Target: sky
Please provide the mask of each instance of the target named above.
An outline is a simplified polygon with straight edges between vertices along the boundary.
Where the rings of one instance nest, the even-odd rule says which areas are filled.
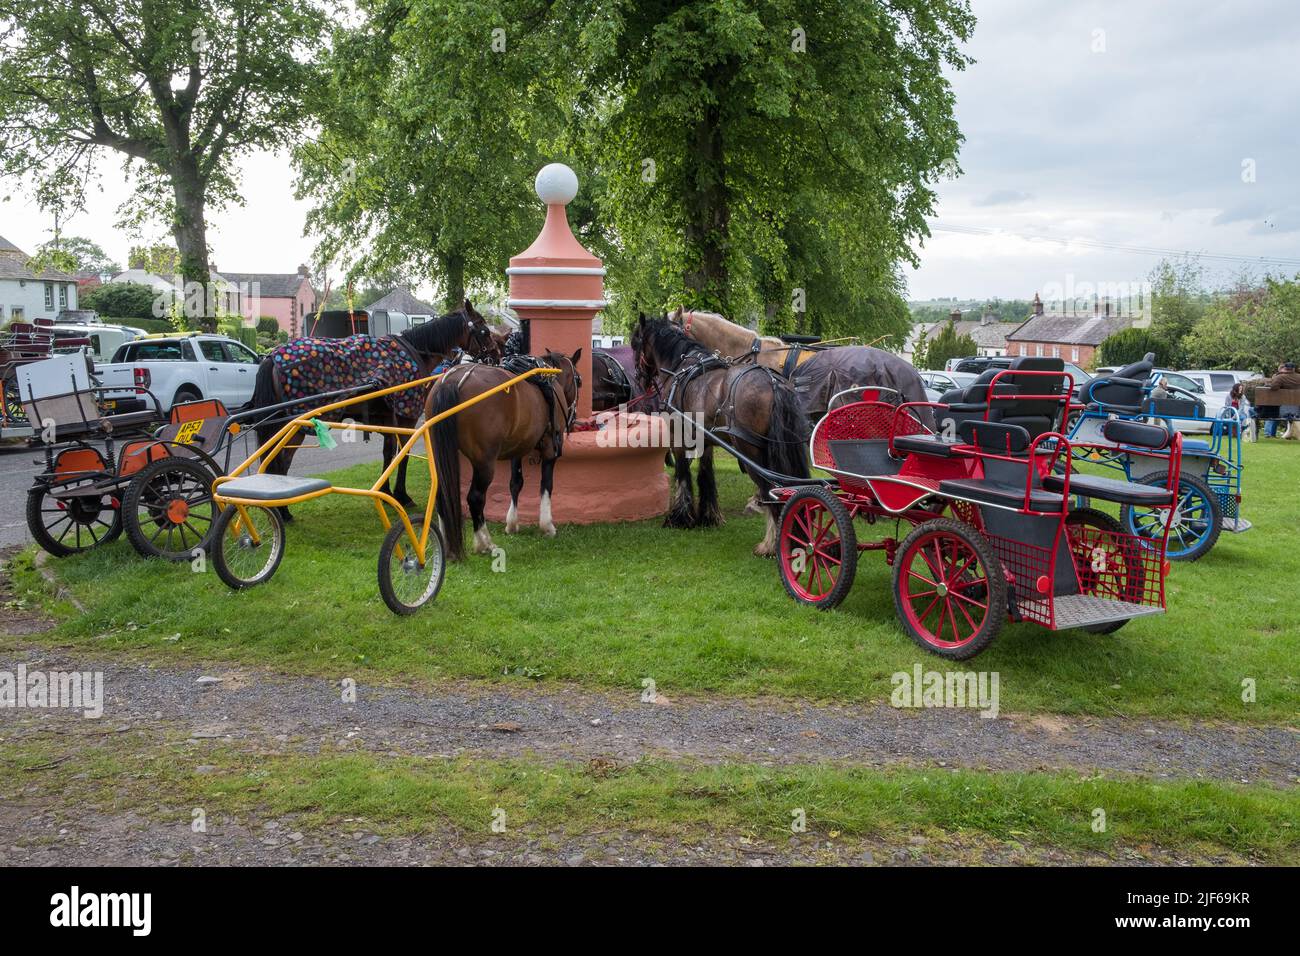
[[[1161,256],[1148,250],[1201,253],[1211,281],[1229,282],[1238,272],[1300,272],[1300,4],[1293,0],[1130,0],[1123,2],[1040,0],[973,0],[978,24],[967,51],[977,62],[952,76],[958,121],[965,136],[958,177],[941,183],[932,236],[918,248],[921,266],[905,270],[911,298],[1030,298],[1035,291],[1141,283]],[[210,214],[209,240],[218,272],[289,272],[309,260],[314,242],[302,234],[307,205],[294,199],[292,169],[286,156],[266,154],[246,158],[241,167],[245,203]],[[136,241],[171,241],[162,226],[134,239],[113,229],[116,208],[131,195],[117,162],[101,163],[101,186],[86,210],[62,225],[65,234],[89,236],[125,265],[127,248]],[[53,223],[22,197],[0,206],[0,233],[29,252],[50,236]]]

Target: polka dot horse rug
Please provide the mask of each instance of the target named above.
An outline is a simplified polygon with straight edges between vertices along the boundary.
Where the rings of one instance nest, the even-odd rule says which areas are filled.
[[[425,376],[424,369],[414,353],[395,336],[374,337],[359,334],[341,338],[305,338],[293,340],[272,350],[271,356],[285,400],[305,399],[320,394],[374,382],[376,389],[408,383]],[[412,388],[385,396],[385,401],[398,417],[415,421],[422,413],[424,388]]]

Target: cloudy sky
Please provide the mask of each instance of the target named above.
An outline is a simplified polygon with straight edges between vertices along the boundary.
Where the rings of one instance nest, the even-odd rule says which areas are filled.
[[[1296,0],[1131,0],[1124,2],[1038,0],[974,0],[978,24],[968,51],[978,62],[954,77],[958,117],[966,138],[959,177],[942,185],[933,236],[921,250],[922,268],[908,273],[912,297],[1026,297],[1040,289],[1087,283],[1120,283],[1144,279],[1160,256],[1141,250],[1175,250],[1254,260],[1253,271],[1300,271],[1300,10]],[[244,162],[245,205],[214,213],[209,236],[218,270],[289,272],[310,256],[312,242],[301,235],[306,205],[294,201],[291,171],[285,157],[265,155]],[[103,190],[64,232],[92,237],[122,261],[132,240],[113,230],[114,210],[130,193],[114,163],[104,163]],[[0,233],[29,251],[49,235],[52,224],[21,198],[0,207]],[[1225,281],[1248,262],[1205,258],[1204,265]],[[148,240],[167,239],[160,228]]]

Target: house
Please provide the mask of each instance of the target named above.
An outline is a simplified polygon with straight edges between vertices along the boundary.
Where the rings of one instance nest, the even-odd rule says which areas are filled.
[[[973,339],[976,345],[976,354],[980,356],[1000,356],[1006,354],[1006,340],[1008,332],[1016,327],[1012,324],[1003,322],[986,309],[979,319],[963,319],[961,310],[954,307],[947,322],[921,323],[914,324],[904,344],[902,355],[909,361],[913,360],[916,347],[923,335],[930,340],[947,324],[952,324],[957,335],[966,335]]]
[[[128,283],[144,285],[153,289],[157,295],[165,300],[168,309],[172,300],[184,294],[185,284],[183,277],[179,275],[168,278],[139,267],[132,267],[110,278],[112,283]],[[219,313],[229,315],[242,314],[243,291],[228,278],[212,269],[209,274],[213,292],[208,296]],[[206,312],[207,303],[194,303],[192,307],[201,309]]]
[[[12,321],[27,322],[40,318],[54,319],[64,309],[73,310],[78,308],[77,276],[47,268],[35,272],[30,265],[31,257],[6,239],[0,236],[0,324]]]
[[[1098,346],[1111,335],[1131,325],[1131,319],[1112,314],[1110,303],[1094,303],[1092,312],[1048,313],[1036,292],[1033,300],[1034,314],[1006,337],[1007,354],[1014,356],[1037,356],[1058,357],[1084,368],[1092,367]]]
[[[318,297],[311,283],[307,266],[301,264],[294,274],[224,272],[225,279],[237,286],[241,293],[241,314],[252,323],[263,316],[276,319],[280,329],[294,338],[302,333],[303,317],[318,309]]]
[[[440,313],[437,307],[418,299],[408,290],[402,287],[397,288],[364,308],[367,312],[382,311],[405,313],[413,320],[413,324],[419,324],[438,316]]]

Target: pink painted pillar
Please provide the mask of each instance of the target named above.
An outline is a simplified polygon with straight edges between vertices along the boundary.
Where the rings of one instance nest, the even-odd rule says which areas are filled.
[[[577,193],[578,180],[571,168],[558,163],[545,166],[536,176],[535,191],[547,208],[544,228],[528,249],[510,259],[508,304],[521,319],[530,322],[529,342],[532,354],[541,355],[548,350],[569,355],[582,348],[577,367],[583,383],[578,399],[577,416],[580,420],[591,416],[591,350],[593,318],[605,305],[603,279],[606,271],[601,260],[582,247],[571,232],[565,208]]]

